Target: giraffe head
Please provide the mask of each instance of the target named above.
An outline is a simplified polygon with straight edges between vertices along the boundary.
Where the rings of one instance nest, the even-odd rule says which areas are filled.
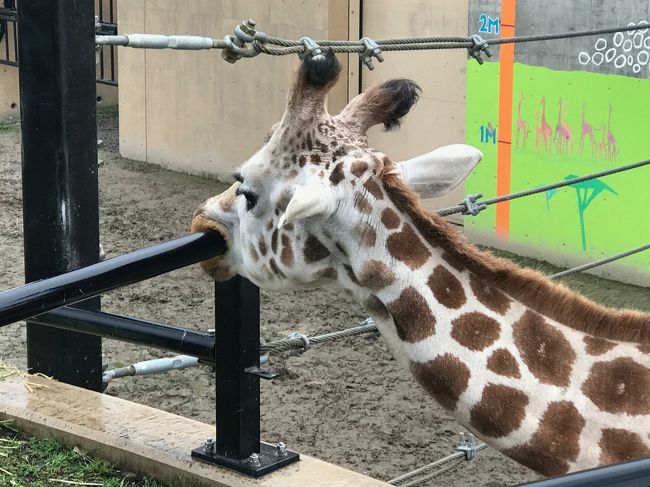
[[[397,79],[372,87],[355,98],[336,116],[329,115],[326,106],[327,93],[336,81],[341,67],[332,52],[327,52],[302,62],[288,95],[285,113],[269,132],[262,148],[240,167],[234,184],[226,191],[205,201],[196,211],[192,223],[193,231],[217,230],[226,238],[228,250],[225,255],[202,263],[204,270],[216,280],[226,280],[238,273],[266,289],[285,289],[321,285],[334,280],[342,281],[343,287],[350,287],[350,259],[361,248],[380,244],[379,228],[385,228],[381,218],[400,218],[382,183],[388,173],[400,178],[425,197],[439,196],[456,187],[481,159],[481,153],[472,147],[461,145],[448,146],[399,164],[368,146],[366,131],[373,126],[381,123],[388,129],[399,127],[401,119],[417,101],[420,89],[412,80]]]

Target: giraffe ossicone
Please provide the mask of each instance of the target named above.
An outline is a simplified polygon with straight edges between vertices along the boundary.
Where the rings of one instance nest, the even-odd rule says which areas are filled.
[[[547,476],[650,455],[650,314],[602,307],[537,273],[475,248],[445,220],[423,208],[417,191],[427,196],[444,194],[460,183],[480,160],[480,151],[465,145],[450,146],[399,164],[368,145],[366,131],[377,123],[393,129],[415,104],[421,89],[411,80],[390,80],[355,97],[337,116],[327,113],[326,96],[341,70],[332,52],[302,62],[289,93],[283,118],[273,126],[262,148],[241,166],[235,182],[227,191],[204,202],[195,213],[192,224],[194,231],[216,230],[224,235],[228,248],[226,255],[201,263],[207,274],[220,281],[241,274],[261,287],[279,291],[334,283],[352,294],[367,309],[397,359],[410,370],[423,388],[466,428],[507,455]]]

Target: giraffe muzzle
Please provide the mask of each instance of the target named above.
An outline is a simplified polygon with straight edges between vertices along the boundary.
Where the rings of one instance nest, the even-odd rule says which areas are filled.
[[[211,231],[219,233],[226,242],[226,252],[221,256],[212,258],[201,262],[200,264],[202,268],[210,277],[216,281],[225,281],[230,279],[236,275],[229,264],[230,256],[230,249],[232,242],[231,234],[225,225],[207,216],[204,209],[205,203],[197,209],[192,218],[191,227],[191,232],[206,232]]]

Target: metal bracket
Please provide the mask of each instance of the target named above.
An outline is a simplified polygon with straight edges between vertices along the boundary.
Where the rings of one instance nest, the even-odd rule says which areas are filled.
[[[307,57],[312,58],[323,54],[322,48],[312,39],[308,37],[302,37],[299,41],[303,43],[305,50],[301,53],[298,54],[300,59],[303,60]]]
[[[367,66],[369,70],[374,70],[374,66],[372,62],[373,57],[376,57],[380,63],[384,61],[383,55],[380,47],[374,40],[367,37],[360,38],[360,40],[366,48],[364,52],[360,52],[359,55],[362,62]]]
[[[208,440],[205,444],[198,448],[193,449],[191,455],[194,458],[214,465],[218,465],[226,467],[256,478],[260,477],[289,464],[299,461],[300,457],[298,453],[286,449],[283,443],[276,445],[272,445],[265,443],[260,443],[259,453],[253,453],[250,457],[242,459],[233,458],[216,453],[214,443]]]
[[[270,380],[276,378],[280,374],[267,369],[263,369],[259,367],[253,366],[254,367],[249,367],[243,370],[247,373],[258,377],[263,379]]]
[[[484,203],[477,203],[478,200],[484,196],[480,193],[466,196],[460,204],[465,206],[465,210],[461,211],[464,216],[470,214],[474,216],[478,215],[481,211],[487,208],[487,205]]]
[[[489,50],[489,46],[488,42],[479,35],[475,34],[470,37],[473,46],[468,47],[468,51],[471,57],[475,58],[480,65],[484,64],[484,61],[482,57],[482,53],[485,53],[489,57],[493,57]]]
[[[477,455],[478,450],[475,436],[469,432],[466,437],[465,433],[461,432],[459,435],[459,440],[456,446],[456,450],[460,451],[465,453],[466,459],[468,461],[474,459]]]
[[[306,335],[294,332],[287,336],[288,339],[298,339],[302,340],[303,344],[303,348],[298,350],[293,350],[290,354],[297,355],[301,355],[310,348],[311,344],[309,337]]]

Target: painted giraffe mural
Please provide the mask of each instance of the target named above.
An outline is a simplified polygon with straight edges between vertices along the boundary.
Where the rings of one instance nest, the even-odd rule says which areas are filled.
[[[397,359],[410,370],[423,388],[463,425],[497,449],[542,474],[551,475],[650,455],[650,314],[603,308],[532,271],[478,250],[441,218],[422,209],[419,198],[442,195],[460,183],[480,160],[481,153],[466,145],[449,146],[400,164],[367,145],[366,131],[376,123],[396,128],[418,98],[419,88],[412,80],[393,80],[371,88],[351,101],[338,116],[331,116],[326,110],[326,96],[341,68],[331,52],[303,62],[289,93],[285,113],[270,132],[262,148],[240,167],[236,182],[223,193],[207,200],[194,212],[193,231],[219,231],[228,242],[228,254],[202,263],[204,270],[217,281],[240,274],[266,289],[284,290],[336,283],[365,305]]]

